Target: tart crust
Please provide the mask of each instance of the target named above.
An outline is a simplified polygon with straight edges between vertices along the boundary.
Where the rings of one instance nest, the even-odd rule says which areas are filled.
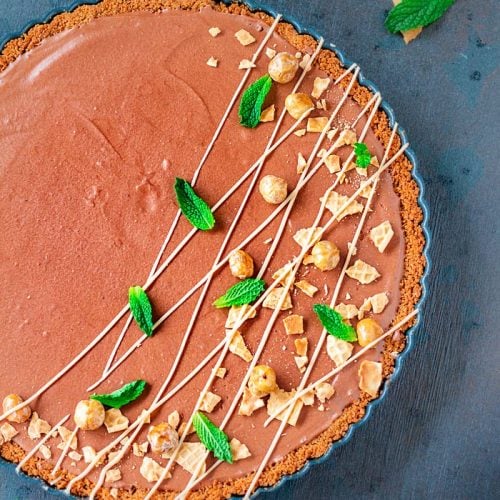
[[[86,5],[78,7],[73,11],[56,15],[49,23],[35,25],[20,37],[9,41],[0,54],[0,72],[18,57],[38,45],[46,38],[66,30],[80,26],[96,18],[134,11],[159,11],[166,8],[171,9],[197,10],[209,6],[216,11],[250,16],[261,20],[270,26],[274,19],[264,12],[254,11],[239,3],[227,5],[211,0],[103,0],[96,5]],[[418,203],[419,189],[411,174],[413,166],[408,158],[402,154],[390,169],[394,189],[400,199],[400,212],[405,239],[404,274],[400,284],[401,299],[393,324],[401,320],[413,310],[422,293],[421,279],[426,265],[424,253],[425,240],[422,228],[423,213]],[[359,399],[344,409],[341,415],[324,431],[314,439],[289,453],[279,462],[267,466],[259,480],[259,486],[270,486],[276,484],[283,476],[293,474],[302,468],[308,460],[324,455],[332,445],[346,434],[350,426],[363,418],[371,398],[364,392]],[[253,473],[244,477],[225,481],[215,481],[210,485],[194,491],[189,496],[194,499],[206,499],[227,498],[233,495],[244,494],[251,481]],[[312,36],[298,33],[290,23],[279,22],[276,32],[299,51],[314,50],[318,44]],[[406,335],[397,335],[386,340],[383,353],[383,379],[388,379],[395,369],[395,353],[400,353],[406,346]],[[335,53],[327,49],[322,49],[316,64],[333,78],[339,77],[345,70]],[[372,129],[383,146],[387,146],[391,133],[389,120],[384,110],[378,110],[372,122]],[[22,469],[26,474],[50,481],[50,468],[47,461],[33,456]],[[0,446],[0,456],[11,462],[19,463],[26,453],[18,444],[10,442]],[[363,107],[372,96],[371,91],[356,81],[349,96]],[[88,478],[76,483],[72,491],[79,496],[86,496],[91,492],[93,484]],[[143,498],[145,491],[133,488],[118,490],[118,499],[134,499]],[[64,488],[73,475],[61,470],[61,475],[57,488]],[[108,488],[102,488],[96,498],[108,499],[116,498]],[[401,146],[400,136],[396,134],[389,154],[395,154]],[[156,493],[155,498],[173,498],[175,493],[169,490]],[[416,322],[413,318],[402,330],[406,331]],[[344,88],[348,85],[344,79],[339,85]]]

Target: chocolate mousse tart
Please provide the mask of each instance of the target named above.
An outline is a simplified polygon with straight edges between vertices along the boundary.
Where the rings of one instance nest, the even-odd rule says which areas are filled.
[[[308,459],[323,455],[364,415],[369,402],[378,397],[406,341],[405,331],[415,323],[425,261],[419,190],[396,123],[392,124],[381,107],[382,97],[359,83],[359,66],[344,67],[332,50],[280,19],[236,3],[228,5],[207,0],[107,0],[58,15],[6,44],[0,56],[0,260],[2,340],[0,454],[26,473],[75,495],[93,498],[226,498],[232,495],[250,496],[260,486],[269,486],[302,468]]]

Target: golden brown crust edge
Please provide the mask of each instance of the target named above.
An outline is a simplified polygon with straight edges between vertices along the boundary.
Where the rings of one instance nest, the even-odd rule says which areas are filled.
[[[72,12],[59,14],[47,23],[34,26],[21,36],[8,42],[0,55],[0,72],[19,56],[35,47],[44,39],[61,31],[79,26],[99,17],[141,10],[157,11],[167,8],[197,10],[203,7],[210,6],[218,11],[257,17],[269,25],[274,18],[262,12],[253,12],[246,6],[236,3],[225,5],[212,0],[103,0],[96,5],[86,5],[78,7]],[[390,169],[395,191],[400,198],[401,206],[400,210],[405,240],[404,276],[400,284],[401,299],[394,323],[400,320],[413,310],[422,293],[420,281],[423,275],[426,262],[423,253],[425,240],[422,228],[423,213],[418,203],[419,189],[411,174],[413,166],[407,157],[401,156]],[[316,438],[285,456],[281,461],[266,468],[259,481],[259,486],[269,486],[275,484],[285,475],[293,474],[304,466],[308,459],[320,457],[325,454],[333,443],[344,436],[352,424],[363,418],[367,405],[372,398],[364,393],[358,400],[346,408],[338,419]],[[236,494],[243,494],[249,486],[253,473],[244,477],[223,482],[217,481],[190,494],[191,499],[209,499],[226,498]],[[291,24],[280,22],[276,31],[298,50],[304,52],[314,50],[318,43],[309,35],[299,34]],[[393,353],[400,353],[405,347],[405,338],[403,334],[399,338],[386,340],[383,354],[383,378],[388,378],[394,370],[395,359]],[[318,59],[318,66],[334,78],[339,76],[346,70],[332,51],[323,49]],[[384,110],[379,110],[374,117],[372,127],[378,139],[386,146],[392,133],[389,120]],[[47,462],[39,458],[31,458],[23,468],[24,473],[49,481],[50,468]],[[0,456],[17,464],[24,456],[26,452],[16,443],[6,443],[0,447]],[[363,107],[373,95],[369,89],[356,82],[350,96]],[[79,496],[89,495],[93,483],[87,479],[76,484],[72,491]],[[129,499],[143,498],[145,492],[133,488],[119,491],[119,499]],[[64,488],[72,476],[64,471],[57,487]],[[396,134],[390,153],[394,155],[401,145],[400,137]],[[109,489],[103,488],[96,497],[102,499],[112,499]],[[154,498],[173,498],[173,492],[160,492]],[[339,84],[345,87],[348,83],[344,81]],[[412,320],[405,329],[412,325]]]

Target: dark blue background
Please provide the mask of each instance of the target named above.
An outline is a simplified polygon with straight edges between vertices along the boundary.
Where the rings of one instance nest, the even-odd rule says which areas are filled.
[[[366,77],[375,82],[407,132],[420,163],[430,215],[429,223],[433,236],[430,252],[432,265],[428,283],[429,293],[419,328],[415,332],[415,346],[405,360],[402,372],[390,385],[388,396],[347,444],[334,451],[327,460],[271,492],[261,493],[259,497],[301,499],[308,496],[316,500],[335,498],[500,498],[500,385],[499,298],[500,281],[498,219],[500,152],[499,99],[499,0],[458,0],[443,19],[425,30],[422,36],[406,48],[401,38],[387,33],[382,24],[391,0],[267,0],[253,4],[273,8],[336,44],[349,58],[359,63]],[[35,22],[43,21],[55,9],[64,10],[79,2],[64,0],[0,0],[0,45]],[[52,494],[43,491],[39,483],[15,475],[12,467],[0,464],[0,499],[53,498]]]

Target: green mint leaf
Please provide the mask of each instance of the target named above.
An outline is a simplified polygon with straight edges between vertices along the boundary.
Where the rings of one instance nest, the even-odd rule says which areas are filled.
[[[184,215],[193,226],[201,230],[207,231],[213,228],[215,224],[215,219],[211,210],[207,203],[197,195],[189,183],[185,180],[181,178],[176,178],[174,187],[175,189],[177,201],[180,209]]]
[[[152,307],[149,299],[145,291],[139,286],[129,287],[129,305],[134,319],[140,328],[148,337],[152,336],[153,332]]]
[[[456,0],[402,0],[402,2],[394,7],[389,13],[385,21],[385,25],[388,30],[393,33],[401,31],[405,31],[419,27],[424,27],[438,20],[454,2]]]
[[[261,295],[265,288],[265,284],[264,280],[254,278],[250,278],[239,282],[228,289],[226,293],[217,299],[213,304],[216,308],[222,308],[234,306],[243,306],[241,305],[249,304],[255,300]]]
[[[198,437],[207,450],[212,451],[215,457],[231,464],[233,463],[232,453],[228,437],[225,433],[209,420],[207,416],[198,411],[194,415],[192,423]]]
[[[358,143],[357,141],[354,145],[354,152],[356,156],[355,162],[357,167],[362,168],[366,168],[370,165],[371,159],[371,155],[368,148],[365,143]]]
[[[100,402],[105,406],[113,408],[120,408],[137,399],[143,392],[146,386],[146,382],[139,379],[126,384],[119,389],[109,394],[92,394],[89,398]]]
[[[239,113],[240,123],[244,126],[250,128],[255,128],[259,123],[263,104],[272,86],[272,80],[270,76],[266,74],[250,85],[243,94],[240,102]]]
[[[322,304],[314,304],[313,309],[324,327],[328,333],[344,341],[353,342],[357,340],[356,331],[352,326],[345,323],[342,317],[338,312],[326,305]]]

